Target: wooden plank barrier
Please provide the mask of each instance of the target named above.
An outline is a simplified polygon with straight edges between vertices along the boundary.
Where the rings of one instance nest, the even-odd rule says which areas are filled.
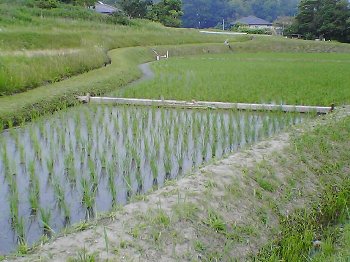
[[[259,104],[239,103],[216,102],[200,101],[191,101],[165,100],[142,99],[130,98],[99,97],[92,97],[88,94],[87,96],[78,96],[77,99],[85,103],[109,103],[123,105],[130,105],[153,106],[169,107],[192,108],[201,108],[224,109],[236,109],[240,110],[261,111],[272,111],[295,112],[304,113],[313,112],[321,114],[327,114],[335,109],[334,104],[328,107],[316,106],[292,105]]]

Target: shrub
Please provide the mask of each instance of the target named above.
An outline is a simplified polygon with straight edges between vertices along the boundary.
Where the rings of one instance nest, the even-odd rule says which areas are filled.
[[[35,6],[36,6],[43,9],[48,9],[57,8],[58,6],[58,2],[55,0],[38,0],[40,1],[36,1]]]

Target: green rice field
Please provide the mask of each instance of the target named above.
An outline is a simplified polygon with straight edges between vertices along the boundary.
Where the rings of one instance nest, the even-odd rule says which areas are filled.
[[[233,53],[229,54],[208,54],[200,56],[186,57],[177,57],[151,64],[157,76],[152,80],[113,94],[127,97],[148,98],[159,98],[183,100],[265,103],[327,106],[333,103],[337,105],[350,104],[350,54],[340,54],[318,53],[311,54],[303,53]]]

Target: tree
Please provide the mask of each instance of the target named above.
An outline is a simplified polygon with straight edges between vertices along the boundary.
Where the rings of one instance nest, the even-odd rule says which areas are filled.
[[[205,28],[212,27],[216,25],[224,19],[226,19],[230,16],[231,10],[230,5],[228,0],[184,0],[183,5],[184,15],[182,19],[185,27],[201,28]]]
[[[294,33],[302,34],[308,39],[313,39],[319,37],[323,37],[327,39],[336,40],[346,42],[350,42],[350,10],[348,0],[302,0],[299,5],[295,22],[292,26]]]
[[[163,0],[158,3],[153,5],[149,12],[147,16],[151,20],[159,22],[165,25],[165,26],[174,27],[180,27],[181,25],[181,19],[180,19],[183,14],[182,9],[182,4],[181,0]]]
[[[152,0],[120,0],[119,3],[119,4],[126,14],[132,18],[144,18],[147,16],[149,9],[149,7],[153,5],[153,4]]]

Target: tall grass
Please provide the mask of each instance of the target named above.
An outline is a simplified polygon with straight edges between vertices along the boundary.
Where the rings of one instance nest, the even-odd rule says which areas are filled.
[[[1,57],[2,66],[0,68],[0,95],[8,95],[34,88],[38,86],[56,82],[73,75],[82,73],[98,67],[108,62],[108,56],[100,49],[90,49],[92,50],[80,51],[76,53],[56,56],[47,55],[42,56],[28,57],[22,56],[18,57],[14,56],[9,56]]]

